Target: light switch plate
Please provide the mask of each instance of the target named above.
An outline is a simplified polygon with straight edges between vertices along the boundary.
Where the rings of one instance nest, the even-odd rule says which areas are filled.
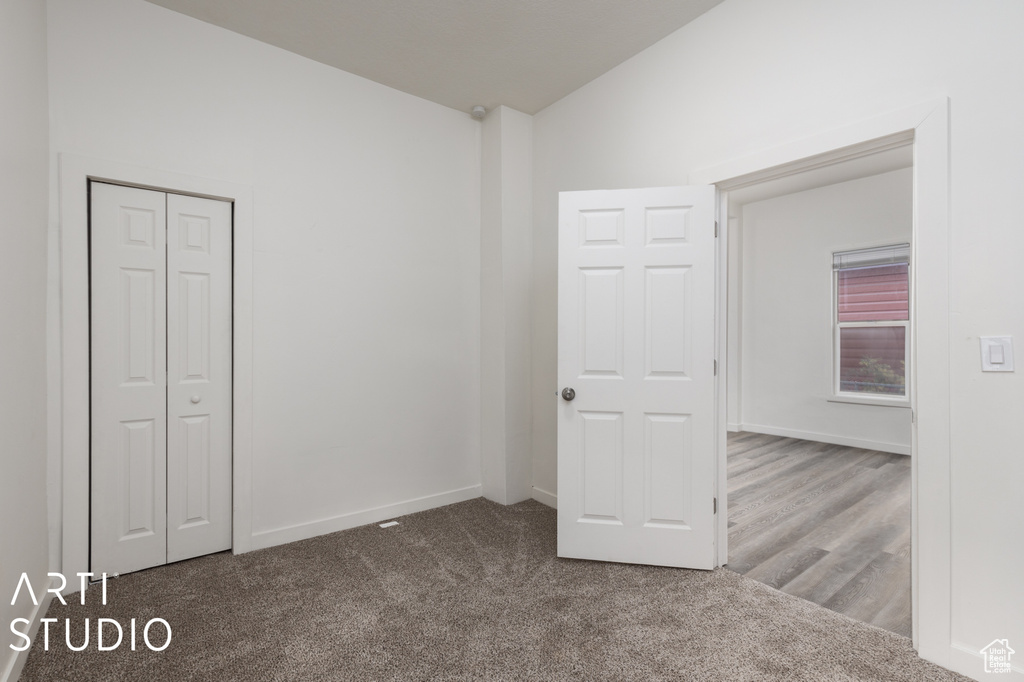
[[[1014,372],[1014,362],[1012,336],[989,336],[987,337],[980,337],[982,361],[982,370],[986,372]]]

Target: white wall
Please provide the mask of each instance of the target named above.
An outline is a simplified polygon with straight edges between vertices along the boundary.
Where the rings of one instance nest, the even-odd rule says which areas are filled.
[[[741,355],[739,388],[741,413],[729,415],[729,422],[739,424],[741,429],[899,453],[910,454],[911,416],[909,408],[832,402],[832,283],[831,256],[834,251],[910,242],[912,222],[912,171],[904,169],[746,204],[741,207],[742,253]],[[736,369],[730,362],[730,375]]]
[[[46,488],[46,326],[47,114],[45,5],[34,0],[4,0],[0,5],[0,204],[3,208],[2,228],[3,246],[0,250],[0,417],[0,629],[0,679],[16,679],[24,660],[9,647],[23,642],[9,630],[14,618],[33,618],[35,608],[24,589],[12,606],[12,599],[21,574],[26,572],[38,594],[47,587],[46,574],[48,567]]]
[[[386,516],[390,506],[415,499],[426,505],[479,495],[480,126],[468,116],[138,0],[54,0],[49,3],[49,59],[52,163],[64,152],[252,186],[254,211],[253,532],[264,545],[350,524],[344,515],[377,508]],[[56,170],[51,175],[51,205],[57,205]],[[52,287],[50,306],[60,305]]]
[[[535,116],[534,348],[534,485],[555,489],[556,239],[557,191],[684,184],[689,173],[946,94],[951,100],[951,404],[953,613],[952,642],[957,651],[976,651],[996,637],[1024,643],[1024,584],[1019,575],[1024,553],[1024,508],[1019,503],[1024,468],[1018,424],[1024,401],[1024,373],[981,374],[978,335],[1012,334],[1024,344],[1024,311],[1017,294],[1024,289],[1024,271],[1017,263],[1024,248],[1018,197],[1024,182],[1024,90],[1016,85],[1024,81],[1024,4],[1013,0],[836,0],[828,3],[817,0],[727,0],[694,22]],[[980,659],[962,660],[981,676]]]
[[[530,498],[532,491],[531,428],[532,408],[530,386],[532,247],[532,117],[502,105],[488,113],[483,121],[481,159],[482,188],[481,195],[481,462],[483,495],[502,504],[512,504]]]

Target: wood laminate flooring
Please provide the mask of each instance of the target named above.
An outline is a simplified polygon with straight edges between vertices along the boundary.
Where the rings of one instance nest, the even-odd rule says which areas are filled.
[[[905,636],[911,636],[910,556],[911,469],[909,457],[836,445],[751,433],[730,433],[728,443],[729,569],[853,618]]]

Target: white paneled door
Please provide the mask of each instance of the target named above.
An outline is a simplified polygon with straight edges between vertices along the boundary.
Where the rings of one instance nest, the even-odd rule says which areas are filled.
[[[705,569],[715,566],[715,260],[714,187],[561,192],[559,211],[558,374],[558,556],[573,558]]]
[[[166,233],[166,194],[93,182],[91,189],[90,267],[91,426],[91,570],[96,573],[130,572],[166,562]]]
[[[167,194],[167,423],[167,561],[176,561],[228,549],[231,545],[231,261],[231,205],[225,202],[173,194]]]
[[[231,548],[231,207],[229,203],[102,183],[90,184],[91,481],[91,572],[123,573]]]

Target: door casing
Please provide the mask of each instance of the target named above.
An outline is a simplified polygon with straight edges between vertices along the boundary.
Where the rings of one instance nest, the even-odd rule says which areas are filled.
[[[914,144],[912,257],[915,264],[910,290],[913,297],[911,407],[913,414],[911,457],[912,480],[911,561],[913,644],[923,658],[950,668],[953,645],[951,638],[951,499],[949,426],[948,421],[950,397],[949,276],[949,98],[941,97],[717,166],[693,172],[689,184],[715,184],[719,190],[720,242],[718,246],[717,350],[720,369],[717,388],[717,486],[720,509],[718,532],[718,565],[728,562],[728,545],[726,472],[727,402],[726,290],[728,273],[728,191],[838,163],[909,143]]]
[[[233,202],[234,226],[232,288],[233,329],[232,340],[232,462],[232,552],[237,554],[249,551],[252,545],[252,238],[253,234],[252,187],[242,184],[187,175],[89,157],[63,153],[59,154],[60,348],[50,362],[58,375],[51,380],[60,393],[59,417],[51,420],[51,469],[60,473],[51,477],[52,483],[59,485],[60,557],[57,569],[66,576],[89,572],[89,417],[88,182],[92,180]],[[68,579],[64,594],[79,590],[80,581]]]

